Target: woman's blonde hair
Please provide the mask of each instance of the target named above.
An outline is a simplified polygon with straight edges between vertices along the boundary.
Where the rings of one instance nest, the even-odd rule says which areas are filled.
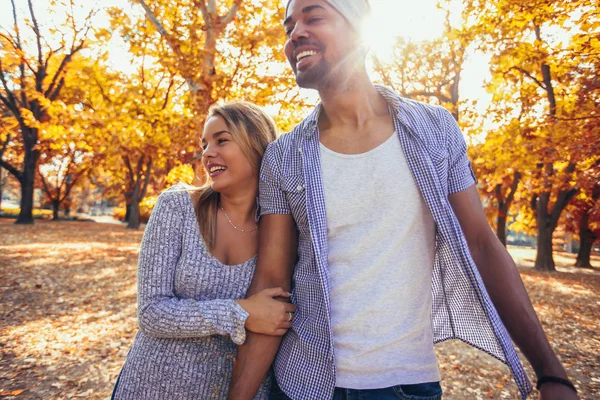
[[[248,160],[258,178],[261,159],[268,144],[276,139],[278,135],[278,130],[272,118],[256,105],[246,102],[234,102],[220,106],[214,106],[210,109],[206,120],[217,115],[224,120],[233,139],[240,147],[243,153]],[[201,234],[208,248],[214,249],[216,238],[217,217],[219,194],[212,189],[210,180],[208,176],[208,171],[202,170],[205,175],[204,184],[191,190],[191,194]]]

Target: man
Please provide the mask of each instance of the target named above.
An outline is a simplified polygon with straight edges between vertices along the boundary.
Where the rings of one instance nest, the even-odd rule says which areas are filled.
[[[527,295],[514,262],[488,226],[477,192],[462,134],[452,116],[442,108],[403,99],[389,89],[372,85],[365,68],[366,48],[360,37],[360,25],[370,10],[367,0],[292,0],[288,3],[284,25],[287,36],[285,51],[299,86],[318,90],[322,104],[290,133],[271,144],[264,156],[260,184],[261,219],[258,264],[250,295],[268,287],[292,288],[292,299],[297,308],[292,327],[283,339],[250,334],[240,350],[229,399],[251,399],[275,357],[275,399],[440,399],[440,376],[432,344],[448,339],[461,339],[508,364],[524,399],[532,389],[509,336],[508,331],[536,371],[542,400],[578,398],[546,338]]]

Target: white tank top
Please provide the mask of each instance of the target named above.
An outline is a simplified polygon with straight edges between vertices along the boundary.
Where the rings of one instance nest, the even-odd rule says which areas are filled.
[[[396,385],[440,381],[440,376],[434,349],[431,317],[432,301],[432,272],[435,249],[435,227],[432,216],[417,187],[402,150],[398,135],[395,133],[381,145],[363,154],[349,155],[336,153],[321,145],[321,170],[325,197],[328,233],[328,259],[331,289],[331,320],[333,332],[337,387],[356,389],[377,389]]]

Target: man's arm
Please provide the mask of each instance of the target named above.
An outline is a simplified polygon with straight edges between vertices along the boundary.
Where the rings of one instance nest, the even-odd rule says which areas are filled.
[[[267,288],[280,287],[289,292],[291,288],[291,281],[297,254],[297,231],[292,215],[264,215],[261,220],[259,231],[259,244],[257,266],[248,294],[250,296]],[[282,336],[269,336],[248,332],[245,343],[239,347],[228,399],[233,400],[252,399],[260,386],[274,359],[282,339]]]
[[[567,378],[566,372],[551,347],[534,310],[515,264],[510,255],[492,231],[487,221],[475,185],[465,190],[449,195],[449,201],[464,233],[473,259],[479,271],[488,292],[503,322],[514,341],[532,365],[538,378],[544,376]],[[575,392],[565,386],[552,383],[542,385],[541,398],[546,400],[555,399],[577,399]]]

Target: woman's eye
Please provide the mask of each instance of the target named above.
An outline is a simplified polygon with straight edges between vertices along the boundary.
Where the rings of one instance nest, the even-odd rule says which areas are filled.
[[[219,138],[218,143],[221,144],[228,141],[228,139],[220,139]]]
[[[320,17],[315,17],[308,20],[309,23],[314,23],[322,20],[322,18]]]

